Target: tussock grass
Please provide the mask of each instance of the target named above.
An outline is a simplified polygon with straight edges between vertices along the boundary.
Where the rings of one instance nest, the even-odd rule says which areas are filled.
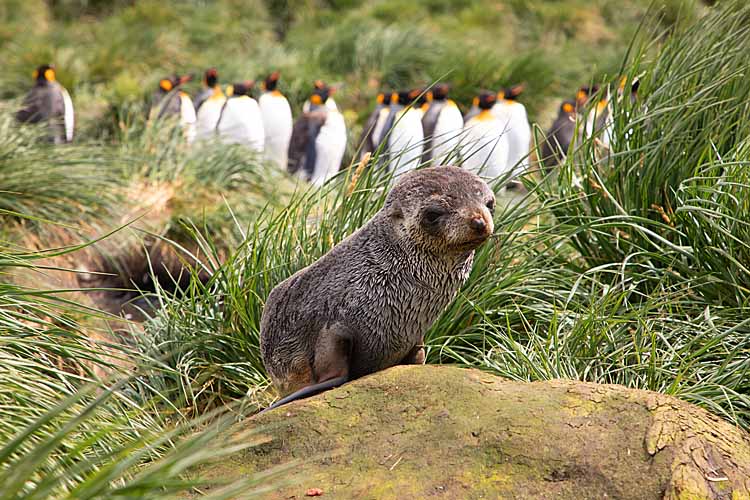
[[[0,495],[4,498],[98,498],[122,495],[143,498],[181,498],[196,487],[212,486],[209,498],[229,498],[261,492],[273,477],[286,468],[247,478],[230,478],[208,482],[189,472],[195,467],[252,446],[256,439],[250,434],[225,432],[242,412],[240,408],[228,414],[223,411],[187,419],[180,411],[166,411],[168,398],[143,382],[142,371],[154,369],[156,360],[147,359],[123,345],[93,340],[84,322],[89,316],[102,317],[102,313],[69,300],[64,290],[40,291],[0,282],[0,444]],[[16,267],[35,271],[35,263],[54,254],[79,251],[80,247],[46,252],[11,252],[0,248],[0,277]]]

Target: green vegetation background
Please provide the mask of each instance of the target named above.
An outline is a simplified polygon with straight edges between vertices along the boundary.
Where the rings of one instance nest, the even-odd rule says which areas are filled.
[[[454,83],[456,100],[466,106],[480,89],[526,82],[529,88],[523,99],[533,120],[549,121],[559,99],[570,96],[579,85],[617,73],[628,45],[652,0],[414,0],[289,0],[143,1],[59,0],[7,0],[0,5],[0,60],[4,61],[0,79],[0,98],[20,96],[30,84],[31,70],[45,61],[57,63],[59,80],[72,92],[79,117],[79,136],[88,138],[115,133],[137,117],[138,105],[162,77],[175,72],[194,74],[193,89],[197,89],[203,69],[216,66],[224,83],[251,78],[259,79],[273,70],[282,71],[282,88],[292,101],[296,111],[316,78],[340,85],[338,100],[347,113],[350,125],[363,120],[378,89],[425,85],[442,78]],[[670,27],[678,17],[692,19],[700,9],[691,0],[658,0],[650,16],[659,18],[662,26]]]

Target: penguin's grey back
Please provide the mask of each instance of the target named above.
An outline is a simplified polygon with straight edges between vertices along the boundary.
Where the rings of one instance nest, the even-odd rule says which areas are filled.
[[[16,117],[19,122],[32,124],[45,122],[49,122],[49,140],[57,144],[67,142],[64,119],[66,112],[62,86],[58,83],[46,81],[37,83],[29,92],[24,99],[23,107],[16,113]]]

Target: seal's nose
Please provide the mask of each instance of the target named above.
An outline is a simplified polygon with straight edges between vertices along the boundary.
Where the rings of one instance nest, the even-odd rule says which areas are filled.
[[[478,233],[482,234],[486,232],[487,225],[483,217],[475,217],[470,220],[470,227]]]

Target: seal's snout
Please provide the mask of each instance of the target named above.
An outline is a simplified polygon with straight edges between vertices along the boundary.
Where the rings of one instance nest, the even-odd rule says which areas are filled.
[[[470,221],[470,226],[476,233],[481,235],[486,233],[487,228],[487,224],[482,216],[474,216]]]
[[[491,214],[488,209],[483,209],[483,208],[473,212],[469,217],[468,225],[476,239],[486,239],[492,234],[494,227]]]

